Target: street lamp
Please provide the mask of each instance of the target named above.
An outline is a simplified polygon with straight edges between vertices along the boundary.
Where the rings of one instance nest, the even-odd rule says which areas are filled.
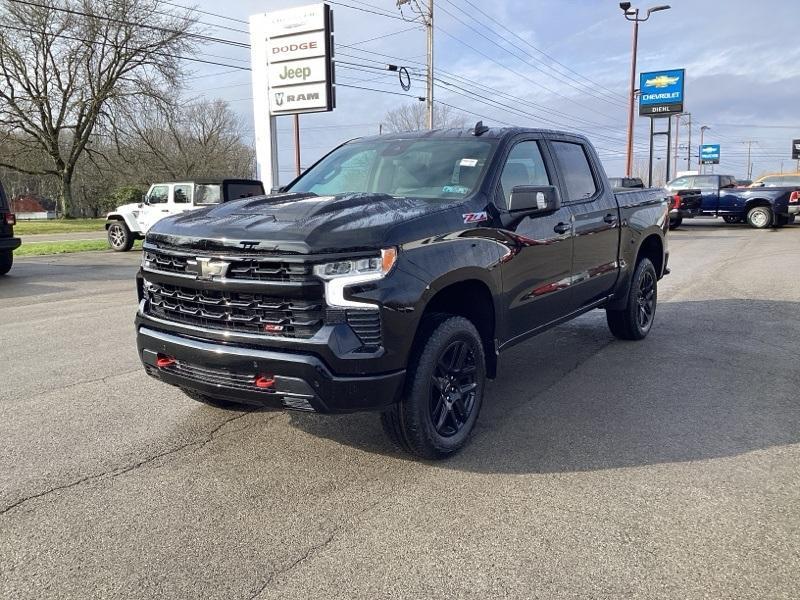
[[[705,170],[704,166],[702,162],[702,148],[704,144],[704,135],[705,131],[710,129],[710,126],[703,125],[700,129],[700,149],[698,153],[698,160],[699,170],[702,175]]]
[[[645,16],[640,18],[640,9],[631,7],[631,2],[620,2],[619,5],[624,15],[627,20],[633,22],[633,36],[632,57],[629,112],[628,125],[626,176],[630,177],[632,173],[633,163],[633,142],[636,78],[636,70],[638,43],[638,31],[639,23],[648,20],[652,13],[672,8],[668,5],[659,5],[654,7],[648,8]]]

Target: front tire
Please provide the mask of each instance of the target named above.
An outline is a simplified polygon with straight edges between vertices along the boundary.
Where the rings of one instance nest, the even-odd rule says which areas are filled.
[[[676,216],[678,217],[671,217],[669,223],[669,230],[673,230],[679,227],[682,223],[683,218],[680,216]]]
[[[773,214],[771,209],[766,206],[757,206],[750,209],[747,214],[747,221],[750,226],[757,229],[764,229],[770,227],[773,221]]]
[[[606,309],[607,323],[612,334],[619,339],[628,340],[640,340],[646,337],[652,327],[657,305],[657,274],[652,262],[647,258],[642,258],[637,265],[633,275],[625,308],[618,310]]]
[[[442,459],[452,455],[465,445],[474,427],[482,404],[486,374],[484,349],[480,335],[472,322],[462,317],[438,315],[428,317],[422,322],[420,345],[412,357],[407,376],[405,393],[399,403],[383,413],[381,418],[385,433],[401,449],[420,458],[431,459]]]
[[[107,232],[108,245],[115,251],[120,252],[124,252],[128,251],[132,248],[134,241],[133,235],[127,226],[123,221],[113,221],[108,225]]]
[[[0,276],[7,274],[10,270],[13,264],[13,250],[5,250],[0,252]]]

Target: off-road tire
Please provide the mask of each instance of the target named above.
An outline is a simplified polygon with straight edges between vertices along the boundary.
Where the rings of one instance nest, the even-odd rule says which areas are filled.
[[[115,220],[108,225],[107,232],[107,238],[109,246],[112,250],[119,252],[124,252],[128,251],[132,248],[134,241],[134,237],[132,233],[124,222],[120,220]]]
[[[679,227],[682,223],[683,218],[680,216],[676,216],[678,217],[671,217],[669,221],[669,230],[673,230]]]
[[[607,323],[612,334],[616,337],[623,340],[640,340],[646,337],[652,327],[657,307],[657,288],[658,278],[652,262],[648,258],[642,257],[637,264],[632,279],[625,308],[617,310],[606,309]],[[650,286],[652,290],[652,295],[645,291]],[[643,320],[643,314],[647,314],[647,319]]]
[[[454,454],[465,445],[475,425],[482,405],[486,375],[485,356],[481,337],[473,323],[463,317],[436,314],[425,317],[408,368],[404,393],[400,402],[381,414],[383,428],[387,435],[401,450],[423,459],[442,459]],[[465,353],[460,367],[456,368],[460,349]],[[444,368],[454,364],[452,373]]]
[[[13,263],[13,250],[4,250],[0,252],[0,277],[8,273],[12,267]]]
[[[747,223],[752,227],[758,229],[766,229],[773,225],[773,214],[771,209],[767,206],[757,206],[750,209],[747,214]]]

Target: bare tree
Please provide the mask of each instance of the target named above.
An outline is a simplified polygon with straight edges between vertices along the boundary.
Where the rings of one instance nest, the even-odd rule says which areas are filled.
[[[423,103],[419,102],[400,106],[396,109],[387,112],[384,118],[384,127],[390,132],[419,131],[427,128],[427,116],[426,107]],[[464,115],[443,104],[434,104],[434,128],[439,129],[464,127],[467,121]]]
[[[652,185],[657,186],[666,184],[666,166],[664,160],[656,159],[653,166],[653,176]],[[638,159],[634,161],[632,177],[639,177],[646,185],[648,181],[649,163],[647,159]]]
[[[161,0],[30,0],[0,0],[0,142],[11,138],[19,151],[16,156],[0,156],[0,166],[31,175],[54,176],[60,183],[61,213],[68,215],[72,206],[73,179],[77,165],[82,156],[95,153],[90,142],[97,131],[109,125],[109,110],[112,105],[140,95],[170,99],[165,90],[174,89],[180,80],[180,56],[191,49],[194,21],[189,11],[177,11]],[[47,160],[35,162],[29,159],[43,155]]]
[[[251,177],[253,172],[255,160],[253,149],[242,141],[244,134],[241,118],[232,111],[224,100],[200,101],[186,106],[168,106],[152,103],[118,115],[115,132],[119,160],[134,174],[145,172],[151,177],[175,180],[200,177],[231,176]]]

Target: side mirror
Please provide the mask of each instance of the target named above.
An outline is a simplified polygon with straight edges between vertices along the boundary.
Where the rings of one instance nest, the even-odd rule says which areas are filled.
[[[142,201],[144,205],[149,205],[150,203],[150,198],[149,194],[145,194],[142,200]]]
[[[280,187],[275,187],[271,188],[270,193],[273,194],[277,194],[285,192],[285,188],[286,187],[282,186]]]
[[[514,213],[519,213],[524,212],[533,215],[551,213],[557,211],[561,206],[560,195],[556,187],[551,185],[545,186],[521,185],[523,186],[515,186],[512,190],[508,208],[509,212]]]

